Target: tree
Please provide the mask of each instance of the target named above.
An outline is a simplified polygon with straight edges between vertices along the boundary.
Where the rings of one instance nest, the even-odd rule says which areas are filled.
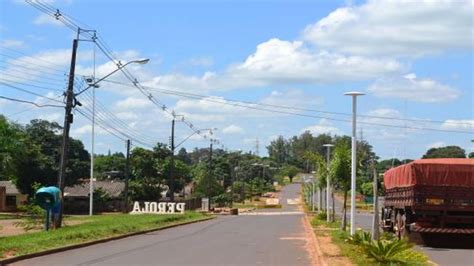
[[[194,195],[198,197],[215,197],[223,193],[224,191],[223,187],[219,183],[216,179],[215,175],[211,176],[209,174],[208,162],[205,161],[200,163],[194,168],[193,173],[194,178],[196,182],[196,185],[194,191]]]
[[[95,177],[100,178],[98,179],[103,179],[107,178],[107,172],[116,172],[115,178],[124,179],[124,174],[126,162],[125,154],[121,153],[115,153],[110,155],[99,155],[95,156],[94,165],[94,171]]]
[[[293,181],[293,179],[300,171],[300,169],[293,165],[286,165],[282,168],[281,172],[290,179],[290,183],[294,182]]]
[[[342,217],[343,219],[341,227],[345,230],[347,222],[346,218],[347,206],[347,200],[348,192],[350,188],[351,178],[351,151],[347,147],[347,145],[341,143],[336,146],[334,150],[334,155],[330,167],[330,175],[337,187],[342,190],[344,194],[343,209],[343,213]]]
[[[457,146],[447,146],[445,147],[433,148],[429,149],[426,153],[422,158],[424,159],[431,158],[466,158],[466,155],[465,150]]]
[[[472,153],[469,153],[468,158],[474,158],[474,152],[470,152]]]
[[[25,144],[25,140],[26,136],[19,125],[14,124],[9,122],[4,116],[0,115],[0,180],[7,180],[13,176],[17,175],[17,163],[21,158],[26,156],[27,150],[28,148]]]
[[[177,159],[182,161],[183,162],[188,165],[191,165],[192,163],[191,157],[190,156],[187,152],[185,148],[181,148],[176,156]]]
[[[282,165],[287,162],[290,156],[290,147],[289,143],[285,140],[283,136],[278,136],[278,138],[274,140],[273,139],[268,147],[267,145],[267,149],[270,157],[280,165]]]
[[[36,182],[44,186],[57,185],[57,178],[59,170],[60,151],[61,141],[61,127],[56,123],[43,120],[33,120],[23,128],[24,137],[21,142],[27,147],[24,155],[16,159],[16,173],[11,178],[21,192],[30,195],[35,192],[31,185]],[[77,183],[80,178],[84,178],[89,176],[89,168],[90,158],[81,141],[70,138],[69,141],[70,148],[68,153],[69,159],[66,167],[65,186],[70,186]]]

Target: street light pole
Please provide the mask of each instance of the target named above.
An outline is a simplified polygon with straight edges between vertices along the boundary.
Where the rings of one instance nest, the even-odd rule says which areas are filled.
[[[325,144],[322,146],[326,147],[327,152],[326,157],[327,162],[326,163],[327,172],[326,181],[327,185],[326,201],[327,222],[331,222],[332,220],[330,216],[330,203],[331,187],[331,183],[329,177],[329,173],[330,153],[330,148],[334,146],[333,144]]]
[[[149,59],[142,59],[130,61],[124,64],[118,63],[118,68],[108,74],[97,80],[95,80],[95,71],[93,77],[91,80],[86,79],[88,86],[84,89],[72,95],[73,99],[89,89],[92,88],[93,103],[92,104],[92,118],[91,153],[90,173],[89,196],[89,215],[93,215],[93,202],[94,182],[93,178],[94,172],[94,163],[95,129],[95,89],[99,87],[98,83],[104,80],[118,71],[124,68],[128,65],[133,63],[140,64],[147,64],[149,61]],[[75,57],[74,59],[74,65],[75,63]],[[76,48],[77,50],[77,43]],[[74,77],[74,75],[71,76]]]
[[[355,223],[354,218],[355,220],[356,204],[356,151],[357,147],[356,146],[357,142],[356,135],[357,101],[357,96],[361,96],[366,94],[359,92],[353,91],[351,92],[346,92],[344,95],[352,97],[352,126],[351,159],[351,197],[350,230],[350,234],[354,236],[355,230]]]

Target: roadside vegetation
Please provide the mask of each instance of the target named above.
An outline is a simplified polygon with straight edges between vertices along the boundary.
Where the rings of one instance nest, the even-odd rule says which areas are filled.
[[[76,225],[66,226],[56,230],[36,232],[13,236],[5,237],[0,237],[0,257],[5,258],[28,254],[61,247],[98,240],[131,233],[155,229],[159,229],[168,226],[211,218],[209,216],[195,212],[188,212],[184,214],[157,215],[151,214],[136,215],[122,214],[103,215],[97,216],[73,218],[81,223]]]
[[[405,239],[399,240],[392,234],[386,233],[382,234],[379,240],[373,240],[370,233],[360,229],[352,236],[346,231],[340,230],[340,221],[327,223],[325,213],[313,216],[311,223],[315,230],[317,236],[329,236],[334,244],[339,248],[340,255],[346,257],[355,265],[430,265],[427,256],[420,252],[413,249],[413,245]]]

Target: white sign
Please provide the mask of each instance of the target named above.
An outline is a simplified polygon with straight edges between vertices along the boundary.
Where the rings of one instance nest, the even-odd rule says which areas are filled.
[[[202,206],[202,211],[208,212],[210,209],[209,202],[209,198],[202,198],[202,204],[201,208]]]
[[[167,202],[145,202],[143,203],[143,207],[140,206],[140,202],[136,201],[134,203],[132,212],[129,213],[132,214],[147,214],[145,213],[152,214],[173,214],[177,213],[180,214],[184,214],[185,208],[185,203]]]

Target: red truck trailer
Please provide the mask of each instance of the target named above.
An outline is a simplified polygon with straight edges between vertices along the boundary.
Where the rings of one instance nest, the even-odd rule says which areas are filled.
[[[381,217],[381,225],[384,230],[395,232],[399,238],[406,233],[415,232],[433,234],[437,233],[446,234],[463,234],[474,235],[474,159],[453,159],[420,159],[389,170],[384,174],[385,200]]]

